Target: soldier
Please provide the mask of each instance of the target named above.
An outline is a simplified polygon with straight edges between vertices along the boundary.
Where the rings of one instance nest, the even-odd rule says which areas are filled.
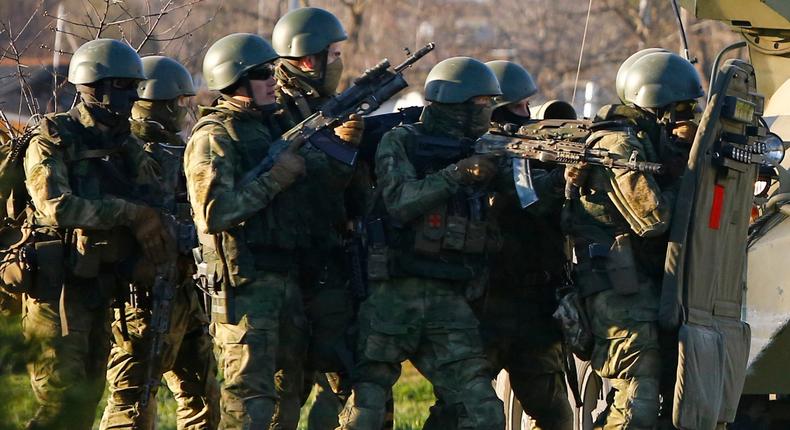
[[[207,332],[208,321],[199,299],[193,278],[194,264],[191,251],[197,244],[186,194],[186,186],[183,171],[183,155],[185,143],[178,134],[182,130],[187,112],[188,99],[195,94],[190,73],[178,61],[162,56],[150,56],[142,59],[144,73],[147,78],[138,88],[139,98],[132,110],[131,130],[162,168],[162,189],[153,198],[164,214],[174,217],[177,230],[176,245],[178,273],[164,297],[154,297],[161,292],[152,289],[152,276],[136,284],[133,290],[134,297],[125,304],[125,310],[118,310],[113,327],[114,342],[111,350],[108,371],[110,393],[100,429],[130,428],[139,429],[153,429],[156,416],[156,394],[160,379],[164,377],[178,404],[176,412],[178,428],[216,429],[218,422],[218,388],[211,339]],[[161,353],[152,353],[154,334],[150,324],[155,317],[169,323]],[[154,316],[151,312],[165,310],[159,306],[152,306],[156,300],[170,307],[168,316]],[[148,394],[145,406],[141,405],[141,396]],[[151,358],[158,359],[159,363],[149,362]],[[124,329],[129,333],[124,340]],[[120,312],[125,312],[125,318],[121,318]]]
[[[493,108],[493,96],[502,95],[496,77],[486,65],[469,57],[456,57],[442,61],[433,68],[426,79],[425,98],[431,103],[424,109],[420,123],[398,127],[384,135],[376,154],[377,198],[372,221],[368,226],[369,248],[368,268],[371,281],[371,293],[360,309],[358,354],[359,360],[355,368],[353,394],[341,415],[341,429],[379,429],[382,424],[388,392],[399,377],[402,361],[408,359],[433,383],[435,391],[447,404],[456,409],[460,429],[501,429],[504,425],[502,404],[493,391],[490,372],[479,337],[478,322],[467,301],[466,293],[478,291],[481,282],[485,282],[486,256],[497,249],[498,235],[488,216],[489,191],[496,174],[496,166],[490,158],[471,154],[473,141],[487,131]]]
[[[564,200],[563,193],[564,181],[561,167],[549,170],[533,161],[531,172],[540,200],[523,210],[513,187],[495,196],[491,210],[504,239],[502,250],[492,261],[488,288],[483,301],[476,306],[480,320],[481,336],[494,379],[503,368],[508,371],[512,388],[525,411],[535,422],[535,429],[572,429],[573,414],[567,399],[560,332],[551,315],[557,306],[556,288],[563,284],[566,259],[564,248],[565,240],[559,225],[560,213]],[[529,98],[537,92],[537,86],[528,71],[516,63],[500,60],[486,63],[496,75],[503,94],[497,98],[492,117],[492,128],[498,128],[508,124],[525,125],[530,122]],[[433,407],[424,428],[440,430],[456,428],[457,416],[441,399]],[[504,171],[511,171],[510,165],[502,167]]]
[[[257,35],[238,33],[221,38],[209,48],[203,63],[203,70],[209,89],[220,91],[221,96],[213,107],[201,107],[201,116],[187,145],[185,160],[187,186],[202,250],[202,275],[209,289],[219,284],[222,293],[213,295],[211,329],[218,352],[219,367],[223,369],[220,429],[266,429],[271,422],[278,396],[275,390],[275,370],[285,367],[294,372],[301,388],[301,358],[305,350],[306,326],[296,275],[298,251],[310,246],[310,197],[303,156],[289,151],[283,152],[275,161],[272,168],[249,182],[241,183],[241,178],[265,158],[272,144],[282,132],[274,115],[276,111],[273,62],[278,56],[268,43]],[[284,383],[278,375],[277,384]]]
[[[556,289],[563,285],[566,258],[565,253],[565,239],[559,224],[561,208],[564,202],[562,168],[552,168],[532,161],[532,175],[540,200],[523,210],[513,189],[508,193],[502,193],[495,198],[492,209],[504,238],[502,251],[493,259],[490,282],[480,318],[482,338],[495,375],[503,368],[508,371],[512,388],[525,411],[535,422],[535,429],[552,430],[571,430],[573,414],[568,402],[563,365],[562,339],[552,315],[557,306]],[[494,126],[502,126],[506,123],[525,125],[530,118],[528,98],[537,92],[537,87],[528,72],[518,64],[505,61],[492,61],[487,64],[496,74],[503,92],[492,115]]]
[[[615,391],[602,428],[609,429],[651,429],[656,426],[659,409],[659,388],[664,360],[661,348],[657,320],[659,297],[668,237],[667,232],[677,195],[679,179],[684,169],[695,127],[692,121],[697,98],[703,95],[699,77],[693,66],[683,58],[669,52],[653,52],[637,60],[628,68],[623,90],[624,102],[658,125],[654,138],[632,126],[607,132],[593,143],[627,159],[636,150],[639,159],[665,163],[668,173],[658,177],[645,173],[596,167],[566,169],[566,180],[581,188],[581,197],[568,202],[562,226],[571,236],[577,261],[574,275],[589,316],[594,340],[591,365],[601,377],[609,379]]]
[[[147,188],[158,183],[156,164],[131,137],[128,118],[137,95],[137,83],[144,78],[140,57],[131,47],[117,40],[99,39],[86,43],[77,49],[70,62],[68,80],[77,87],[81,101],[68,113],[46,115],[26,152],[24,163],[26,186],[35,208],[35,268],[34,286],[24,297],[23,330],[27,338],[41,343],[42,349],[29,365],[31,381],[39,408],[27,427],[33,429],[91,429],[97,405],[103,393],[110,342],[109,303],[116,287],[123,284],[119,279],[136,241],[146,258],[156,264],[165,260],[167,243],[172,241],[163,226],[156,210],[138,201]]]
[[[278,428],[295,429],[299,418],[299,407],[317,380],[317,396],[308,420],[309,430],[332,430],[338,425],[337,416],[351,392],[347,372],[353,365],[353,348],[348,345],[348,332],[354,317],[353,306],[343,242],[348,230],[348,217],[345,205],[345,195],[354,171],[330,159],[320,151],[314,149],[305,153],[311,188],[310,203],[320,217],[311,223],[313,244],[302,253],[299,270],[300,284],[311,332],[304,372],[304,386],[296,384],[286,370],[281,376],[279,390],[283,407],[274,420]],[[281,59],[275,70],[277,102],[283,109],[284,119],[294,125],[317,111],[337,90],[343,70],[341,47],[347,35],[340,21],[327,10],[307,7],[294,10],[280,18],[273,29],[272,44]],[[354,145],[358,144],[362,136],[363,123],[361,118],[354,116],[333,131],[337,137]],[[330,188],[326,184],[338,184]]]

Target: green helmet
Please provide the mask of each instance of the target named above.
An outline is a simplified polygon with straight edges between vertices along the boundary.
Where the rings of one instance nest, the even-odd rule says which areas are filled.
[[[112,39],[96,39],[81,45],[74,53],[70,61],[68,76],[68,81],[73,84],[78,85],[90,84],[106,78],[114,78],[145,79],[140,58],[136,51],[126,44],[120,41]]]
[[[478,60],[468,57],[453,57],[442,61],[433,67],[426,78],[424,90],[426,100],[442,103],[461,103],[477,96],[498,96],[502,94],[496,75],[488,66]]]
[[[235,83],[248,71],[258,66],[276,60],[278,56],[269,43],[258,35],[247,33],[233,33],[222,38],[213,43],[207,51],[203,61],[203,74],[209,90],[221,90],[227,88]]]
[[[320,53],[333,43],[346,40],[348,36],[340,21],[331,13],[320,8],[306,7],[290,11],[279,19],[273,30],[272,37],[272,44],[275,50],[281,57],[296,58]]]
[[[644,108],[661,108],[675,102],[695,99],[703,96],[704,92],[697,72],[693,65],[685,59],[676,54],[668,52],[654,52],[635,60],[628,70],[624,86],[624,102]]]
[[[177,61],[171,58],[163,56],[149,56],[142,58],[143,68],[146,79],[139,84],[138,89],[138,95],[141,99],[152,100],[170,100],[178,98],[180,96],[194,96],[195,92],[191,75],[187,69]]]
[[[624,88],[628,71],[628,70],[633,63],[644,56],[656,52],[671,52],[663,48],[646,48],[648,49],[643,49],[631,55],[622,63],[617,72],[615,85],[617,94],[619,99],[624,103]]]
[[[513,62],[502,60],[498,60],[485,63],[494,73],[497,78],[502,92],[502,96],[498,97],[495,108],[520,101],[535,94],[538,90],[535,82],[527,70],[519,64]]]

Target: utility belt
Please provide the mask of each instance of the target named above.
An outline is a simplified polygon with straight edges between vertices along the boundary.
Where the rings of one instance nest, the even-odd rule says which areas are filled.
[[[115,277],[117,264],[125,258],[131,247],[124,239],[124,231],[102,231],[64,230],[44,227],[36,229],[26,226],[20,227],[8,227],[11,235],[18,235],[19,239],[16,243],[5,245],[0,253],[0,275],[5,289],[15,294],[29,293],[39,299],[54,299],[59,296],[61,288],[67,279],[82,280],[89,280],[110,275]]]
[[[577,262],[574,269],[576,283],[579,287],[581,296],[586,297],[596,293],[610,289],[614,289],[619,294],[628,295],[638,293],[644,283],[640,283],[640,279],[629,232],[615,236],[610,243],[595,242],[582,239],[574,240],[574,250]]]

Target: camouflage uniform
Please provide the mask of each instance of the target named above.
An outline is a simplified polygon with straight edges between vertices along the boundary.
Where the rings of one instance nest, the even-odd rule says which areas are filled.
[[[295,271],[298,250],[308,246],[310,241],[305,202],[309,201],[303,179],[284,191],[268,172],[242,187],[235,186],[242,176],[262,160],[279,131],[272,117],[229,101],[220,101],[217,106],[204,109],[187,147],[185,161],[188,188],[202,249],[203,258],[209,264],[209,275],[221,279],[225,263],[233,296],[233,320],[229,322],[212,322],[211,329],[219,354],[219,365],[223,372],[221,429],[265,428],[269,425],[277,398],[275,384],[295,384],[294,390],[301,388],[301,361],[296,359],[304,354],[306,329]],[[293,382],[282,379],[283,368],[299,376]],[[298,403],[279,406],[298,408]],[[217,244],[221,244],[222,257],[217,251]]]
[[[35,207],[36,241],[38,270],[32,290],[23,299],[23,330],[28,339],[41,343],[42,349],[29,367],[32,386],[39,406],[29,428],[91,429],[96,407],[102,395],[110,343],[109,302],[119,281],[120,263],[126,259],[134,246],[134,237],[129,228],[141,211],[141,206],[130,201],[135,195],[135,185],[156,183],[155,164],[129,135],[126,120],[115,129],[101,131],[88,107],[81,103],[69,113],[46,116],[27,150],[24,163],[28,191]],[[101,163],[112,164],[121,177],[107,176]],[[56,244],[66,244],[59,254]]]
[[[677,195],[678,173],[672,166],[682,166],[687,155],[683,149],[669,144],[655,145],[648,133],[658,137],[659,130],[654,127],[634,132],[634,128],[608,132],[596,142],[597,146],[626,158],[636,149],[641,160],[662,162],[669,167],[669,174],[658,177],[638,172],[596,167],[589,170],[581,198],[569,201],[564,214],[564,227],[572,238],[577,260],[574,275],[587,309],[594,338],[591,365],[601,377],[609,379],[615,391],[606,419],[604,429],[651,429],[656,425],[659,407],[659,392],[663,361],[657,319],[660,291],[670,218]],[[603,109],[598,119],[630,119],[633,127],[650,124],[643,111],[640,119],[636,117],[634,108],[622,106]]]
[[[353,394],[341,415],[341,429],[378,429],[382,425],[387,394],[400,375],[401,362],[407,359],[432,383],[437,394],[458,411],[459,429],[502,429],[504,422],[502,404],[492,389],[490,372],[479,336],[477,320],[467,300],[466,291],[475,291],[484,276],[486,264],[485,254],[497,247],[498,233],[483,214],[482,221],[470,212],[465,219],[471,224],[464,239],[449,232],[458,232],[466,201],[475,200],[484,215],[488,194],[472,192],[473,187],[462,186],[455,164],[416,155],[419,136],[442,138],[457,142],[473,127],[449,105],[432,104],[424,109],[421,123],[396,128],[384,136],[375,156],[379,198],[374,215],[386,221],[385,233],[389,248],[386,268],[368,269],[376,272],[369,297],[361,306],[359,320],[358,362],[355,368]],[[447,248],[419,251],[422,245],[431,249],[434,245]],[[388,272],[388,279],[382,279],[381,270]],[[482,129],[487,126],[490,110]],[[476,242],[472,251],[472,236]]]
[[[176,417],[179,429],[216,429],[219,421],[219,397],[211,338],[207,332],[208,321],[192,277],[194,271],[191,250],[193,246],[189,237],[179,237],[179,251],[178,264],[180,280],[171,303],[170,325],[161,354],[161,364],[147,363],[151,347],[150,310],[149,306],[135,307],[127,301],[123,309],[117,310],[113,327],[114,342],[110,354],[108,377],[110,393],[100,429],[128,428],[133,429],[153,429],[156,418],[156,394],[159,383],[152,387],[147,407],[142,411],[137,407],[146,378],[147,366],[154,366],[154,380],[165,379],[177,402]],[[178,135],[144,119],[150,117],[150,111],[140,108],[142,102],[150,105],[151,101],[139,101],[133,112],[138,119],[132,122],[132,131],[145,145],[146,150],[162,167],[163,191],[156,196],[166,213],[173,214],[185,227],[192,224],[183,172],[183,154],[185,143]],[[125,319],[130,339],[123,340],[120,312],[126,312]],[[149,299],[141,296],[138,301]],[[142,285],[138,288],[151,288]]]
[[[557,307],[556,290],[563,283],[566,258],[564,248],[565,239],[559,225],[562,197],[562,168],[549,171],[533,168],[532,175],[540,200],[523,210],[514,191],[496,194],[491,210],[504,239],[502,251],[493,257],[486,297],[475,309],[480,321],[480,331],[486,356],[491,366],[491,378],[495,378],[501,369],[509,372],[511,386],[525,411],[534,421],[534,429],[571,429],[573,425],[573,413],[568,402],[563,364],[562,337],[552,314]],[[442,430],[456,428],[455,412],[440,398],[433,407],[424,428]]]
[[[311,429],[333,429],[337,424],[337,412],[350,394],[350,386],[344,371],[350,367],[353,360],[351,348],[348,347],[347,336],[354,317],[353,300],[350,289],[343,237],[347,229],[347,220],[344,191],[352,176],[352,169],[330,160],[324,153],[313,151],[307,161],[317,169],[325,170],[330,168],[343,171],[343,186],[333,190],[318,186],[314,188],[310,201],[320,216],[311,226],[315,246],[307,249],[299,268],[301,292],[303,296],[305,309],[311,329],[308,352],[304,370],[305,384],[298,393],[280,393],[285,396],[298,395],[303,403],[314,384],[318,392],[317,402],[311,411]],[[317,90],[299,78],[281,62],[276,68],[278,104],[283,107],[283,119],[289,123],[295,125],[318,109],[329,97],[320,96]],[[328,393],[324,391],[326,387],[332,387]],[[332,424],[317,424],[324,422]]]

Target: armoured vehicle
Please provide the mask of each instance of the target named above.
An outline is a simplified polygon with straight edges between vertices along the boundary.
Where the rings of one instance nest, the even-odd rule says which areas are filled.
[[[708,257],[687,249],[678,251],[688,264],[710,264],[710,273],[724,272],[717,264],[724,263],[741,268],[726,271],[732,280],[708,280],[711,285],[730,285],[729,292],[716,291],[702,298],[680,293],[683,312],[675,317],[687,319],[690,307],[709,307],[707,318],[716,319],[723,315],[728,322],[716,326],[732,325],[719,334],[729,343],[748,348],[748,354],[724,348],[725,362],[729,363],[718,384],[729,385],[717,399],[705,397],[718,408],[719,421],[729,422],[729,429],[790,429],[790,330],[790,272],[783,270],[790,247],[790,186],[790,157],[785,157],[780,166],[760,169],[760,176],[755,188],[754,223],[749,227],[745,265],[742,251],[731,249],[729,257]],[[713,75],[723,77],[720,71],[737,66],[742,72],[753,73],[757,89],[742,91],[736,96],[755,102],[756,116],[762,108],[762,121],[777,137],[760,139],[781,142],[784,149],[790,147],[790,2],[782,0],[680,0],[680,5],[697,18],[723,21],[743,37],[738,47],[748,47],[747,62],[728,62],[722,66],[717,62]],[[603,408],[609,387],[596,376],[587,363],[576,361],[582,404],[576,410],[575,429],[592,429],[594,419]],[[530,429],[529,418],[523,414],[509,387],[505,373],[497,381],[497,390],[504,401],[508,420],[506,430]],[[681,266],[669,276],[677,289],[690,281]],[[714,428],[715,422],[702,420],[686,428]],[[714,208],[716,191],[712,192],[700,205]],[[730,229],[734,235],[745,236],[744,227]],[[702,221],[710,229],[712,219],[707,211]],[[744,175],[737,186],[742,190],[748,175]],[[693,411],[699,419],[706,411]],[[717,88],[714,82],[709,92],[715,93]],[[706,240],[703,233],[696,238]]]

